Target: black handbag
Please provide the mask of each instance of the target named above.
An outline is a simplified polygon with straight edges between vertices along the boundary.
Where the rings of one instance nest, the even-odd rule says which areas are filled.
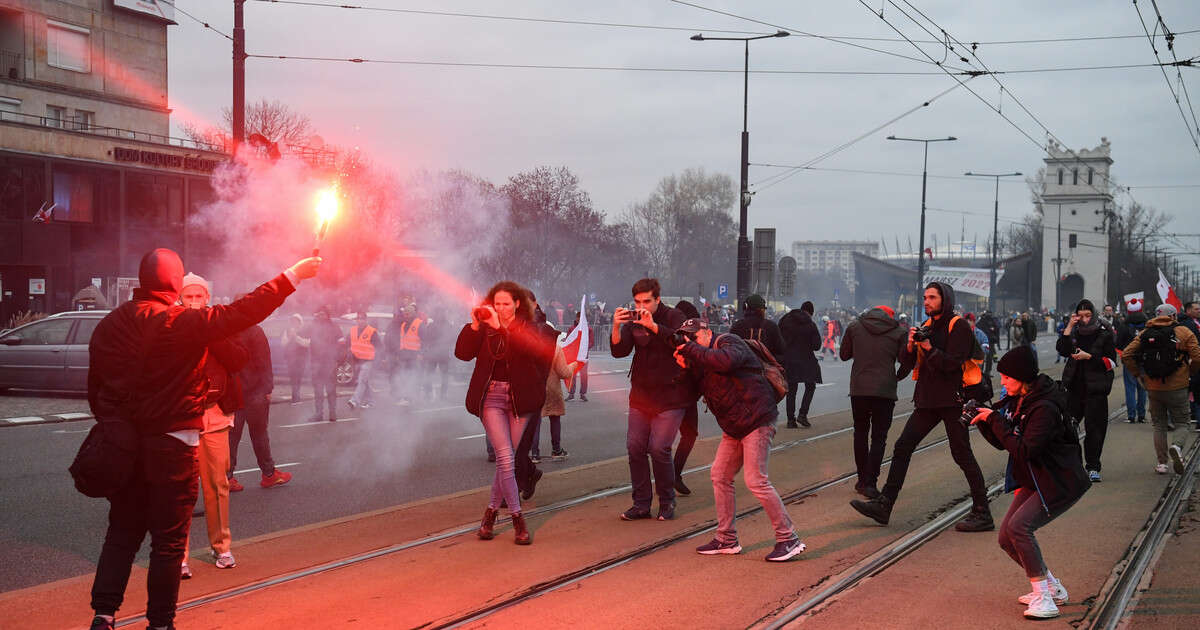
[[[73,478],[75,488],[86,496],[94,498],[111,498],[128,486],[136,471],[140,439],[137,429],[130,422],[123,420],[103,420],[96,423],[88,433],[68,470]]]

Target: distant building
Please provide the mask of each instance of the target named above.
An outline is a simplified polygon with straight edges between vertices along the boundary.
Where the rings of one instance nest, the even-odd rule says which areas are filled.
[[[51,312],[69,309],[75,293],[98,280],[103,294],[112,295],[124,278],[135,277],[140,254],[156,246],[177,248],[186,258],[198,235],[190,232],[186,218],[213,195],[209,182],[211,171],[228,157],[217,147],[169,137],[170,112],[167,95],[167,32],[174,10],[168,3],[133,0],[0,0],[0,325],[17,309]]]
[[[840,274],[848,287],[855,287],[855,264],[852,254],[857,253],[871,257],[878,257],[880,247],[878,242],[870,241],[793,241],[791,255],[795,259],[797,273],[810,272],[836,272]]]
[[[1072,151],[1052,142],[1047,148],[1044,183],[1041,195],[1043,218],[1041,304],[1058,310],[1071,309],[1080,299],[1087,298],[1098,304],[1115,303],[1115,296],[1107,296],[1109,255],[1107,230],[1113,205],[1109,174],[1112,163],[1110,143],[1106,137],[1097,148]]]

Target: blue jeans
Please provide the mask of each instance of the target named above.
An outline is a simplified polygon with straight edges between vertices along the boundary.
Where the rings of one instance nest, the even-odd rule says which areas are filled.
[[[373,395],[369,383],[370,377],[373,370],[373,361],[367,360],[365,361],[359,361],[358,379],[355,391],[351,398],[351,402],[357,405],[368,405],[373,403]]]
[[[660,508],[673,503],[675,499],[674,483],[675,479],[674,464],[671,455],[672,446],[681,424],[685,410],[681,408],[666,410],[654,415],[630,406],[628,414],[627,448],[634,508],[648,512],[652,502],[651,470],[653,469],[654,485],[659,498]]]
[[[1147,391],[1143,385],[1139,382],[1128,369],[1122,368],[1123,376],[1125,396],[1127,412],[1127,419],[1144,419],[1146,415]]]
[[[481,412],[481,418],[488,442],[494,448],[496,456],[496,467],[491,494],[488,506],[496,510],[502,500],[506,501],[511,513],[521,513],[520,499],[515,474],[515,448],[532,416],[518,416],[512,409],[508,382],[493,382],[489,383]]]
[[[772,524],[777,542],[784,542],[797,538],[793,524],[777,492],[769,480],[767,466],[772,439],[777,431],[772,423],[759,427],[740,440],[723,434],[712,465],[710,475],[713,485],[718,524],[716,539],[725,543],[736,542],[737,536],[734,520],[736,512],[734,484],[734,477],[739,470],[743,470],[744,484],[759,501]]]

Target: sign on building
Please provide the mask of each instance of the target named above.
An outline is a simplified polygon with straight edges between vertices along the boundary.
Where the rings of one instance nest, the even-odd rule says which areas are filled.
[[[753,292],[767,298],[774,297],[774,279],[776,232],[775,228],[760,228],[754,230],[753,249],[753,270],[751,286]]]
[[[173,22],[175,9],[173,3],[169,3],[161,0],[113,0],[114,6],[138,13],[149,15]]]
[[[29,278],[29,288],[28,293],[31,295],[45,295],[45,279],[39,278]]]

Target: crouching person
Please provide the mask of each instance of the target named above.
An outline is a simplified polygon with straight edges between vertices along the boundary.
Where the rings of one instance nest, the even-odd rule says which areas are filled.
[[[716,336],[701,319],[689,319],[678,331],[691,341],[677,346],[675,353],[677,363],[688,371],[684,373],[696,382],[724,434],[717,450],[711,471],[718,521],[715,540],[696,548],[703,555],[736,554],[741,551],[734,523],[736,510],[733,480],[736,473],[744,467],[744,480],[747,487],[761,503],[773,526],[777,543],[765,560],[777,562],[787,561],[807,549],[799,539],[786,509],[768,477],[767,465],[771,442],[776,432],[777,407],[773,388],[763,375],[761,361],[743,339],[731,334]]]
[[[1090,481],[1082,463],[1082,455],[1074,425],[1065,414],[1066,396],[1056,382],[1047,375],[1039,374],[1036,355],[1029,346],[1019,346],[1005,354],[997,366],[1007,396],[996,403],[995,410],[981,409],[971,422],[980,424],[980,434],[995,447],[1010,452],[1010,479],[1005,490],[1015,488],[1015,495],[1000,528],[999,543],[1002,549],[1025,570],[1033,588],[1032,592],[1018,598],[1019,603],[1028,605],[1023,616],[1037,619],[1057,617],[1059,613],[1056,603],[1065,603],[1068,598],[1067,590],[1046,566],[1033,532],[1064,513],[1089,489]]]

